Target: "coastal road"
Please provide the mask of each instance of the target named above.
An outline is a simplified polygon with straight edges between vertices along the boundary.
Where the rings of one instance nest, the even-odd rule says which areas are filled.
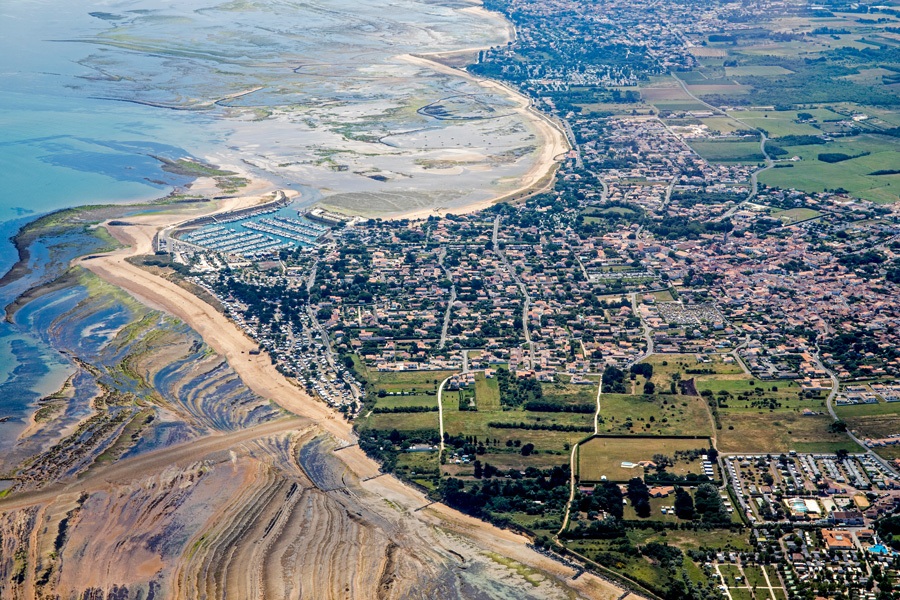
[[[517,274],[515,270],[511,265],[500,248],[499,243],[499,226],[501,217],[498,215],[494,221],[492,237],[493,248],[508,272],[520,290],[524,298],[522,320],[522,325],[525,339],[529,349],[529,368],[534,369],[535,362],[534,349],[530,334],[528,322],[528,315],[530,307],[531,299],[526,287]]]

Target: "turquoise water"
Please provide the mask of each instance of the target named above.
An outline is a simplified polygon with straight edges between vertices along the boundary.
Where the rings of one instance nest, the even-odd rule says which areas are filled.
[[[202,133],[205,117],[190,114],[178,115],[133,104],[93,98],[98,91],[82,62],[92,53],[86,44],[55,41],[60,39],[87,38],[109,28],[107,23],[90,15],[84,4],[52,0],[22,0],[0,5],[0,72],[4,81],[0,93],[0,170],[3,174],[3,186],[0,190],[0,222],[80,204],[152,198],[164,195],[174,186],[188,182],[165,173],[150,154],[176,158],[190,154],[183,146],[203,149],[210,143]]]
[[[389,198],[421,196],[440,205],[469,193],[486,194],[493,181],[515,172],[461,170],[459,175],[436,174],[414,167],[418,158],[440,158],[450,135],[482,148],[484,155],[502,154],[507,144],[521,145],[529,132],[519,132],[514,121],[499,122],[483,132],[473,125],[428,119],[411,110],[454,95],[485,92],[452,76],[439,75],[396,58],[406,53],[443,51],[505,42],[505,23],[458,9],[467,5],[456,0],[182,0],[17,0],[0,3],[0,199],[0,274],[5,273],[17,257],[7,240],[25,222],[49,211],[72,206],[161,197],[189,180],[164,172],[156,158],[194,157],[221,166],[238,165],[247,172],[301,192],[306,203],[325,192],[388,192]],[[70,360],[43,335],[37,322],[0,323],[0,449],[14,441],[36,399],[55,390],[73,370]],[[0,290],[0,307],[68,262],[64,249],[49,266],[51,254],[39,248],[33,258],[34,276]],[[388,184],[366,176],[377,172],[397,175]],[[388,148],[376,139],[400,135],[401,141]],[[459,185],[464,190],[447,199],[442,193]]]

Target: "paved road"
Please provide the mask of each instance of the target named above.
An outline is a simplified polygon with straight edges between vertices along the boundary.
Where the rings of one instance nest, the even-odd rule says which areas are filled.
[[[442,459],[444,454],[444,426],[443,419],[442,396],[444,387],[452,376],[443,379],[438,387],[437,398],[439,413],[439,433],[440,437],[439,450],[439,458]]]
[[[828,374],[832,384],[832,389],[826,400],[826,406],[829,413],[834,421],[841,421],[835,410],[833,402],[839,391],[839,380],[836,375],[821,362],[819,346],[816,343],[816,351],[814,355],[817,366]],[[863,442],[852,432],[848,429],[846,433],[851,439],[861,447],[866,449],[864,452],[870,456],[884,468],[895,477],[900,477],[896,469],[889,463],[872,450],[867,448]]]
[[[438,257],[438,261],[447,278],[451,283],[450,297],[448,303],[444,316],[441,335],[438,348],[443,349],[446,343],[449,325],[451,317],[452,307],[457,297],[456,287],[451,273],[444,263],[446,255],[446,249],[442,247],[439,252]]]
[[[564,127],[564,130],[572,148],[576,153],[576,168],[580,170],[584,168],[584,166],[580,146],[577,142],[577,140],[570,124],[567,119],[562,119],[561,121]]]
[[[308,293],[311,292],[314,285],[318,267],[318,260],[313,265],[310,271],[306,284],[306,289]]]
[[[733,356],[738,364],[742,369],[746,375],[752,376],[752,372],[748,368],[739,354],[739,350],[742,349],[748,345],[750,339],[748,335],[742,343],[729,353]]]
[[[510,264],[499,246],[499,226],[501,217],[498,215],[495,219],[493,228],[492,241],[495,253],[499,256],[505,267],[519,288],[524,297],[522,320],[523,331],[526,342],[529,348],[529,368],[533,369],[535,363],[533,342],[532,344],[528,323],[528,316],[531,300],[526,287],[517,274],[515,270]]]
[[[685,82],[673,74],[672,76],[679,84],[688,96],[712,110],[714,114],[725,116],[743,125],[749,129],[757,131],[760,136],[760,150],[764,157],[765,166],[753,172],[750,177],[751,190],[748,196],[740,203],[733,207],[722,216],[723,219],[732,216],[744,203],[749,202],[758,194],[758,175],[763,172],[773,168],[774,162],[767,152],[765,147],[768,139],[765,132],[741,120],[702,100],[696,96],[690,91]]]
[[[654,343],[652,337],[652,333],[651,329],[642,316],[638,308],[636,293],[631,294],[632,307],[634,315],[640,319],[642,325],[644,338],[647,344],[647,349],[645,355],[640,358],[642,359],[654,354]]]

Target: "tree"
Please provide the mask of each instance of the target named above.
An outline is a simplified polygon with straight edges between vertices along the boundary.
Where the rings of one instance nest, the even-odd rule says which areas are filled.
[[[677,518],[688,520],[693,519],[695,515],[694,502],[689,492],[680,487],[675,489],[675,496],[674,507]]]
[[[522,456],[528,456],[532,454],[534,450],[534,444],[530,443],[525,443],[521,448],[520,452]]]
[[[655,384],[651,381],[648,380],[644,385],[643,388],[643,393],[646,395],[653,395],[655,392]]]
[[[724,524],[730,522],[730,516],[727,512],[717,489],[715,485],[708,483],[703,483],[698,486],[694,495],[695,512],[700,515],[702,521],[707,523],[720,524]]]
[[[643,518],[648,518],[651,513],[649,489],[641,478],[632,478],[628,483],[627,493],[628,497],[632,504],[638,517]]]

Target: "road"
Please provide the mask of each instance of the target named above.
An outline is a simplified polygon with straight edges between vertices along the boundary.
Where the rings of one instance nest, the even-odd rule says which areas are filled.
[[[640,311],[639,311],[636,297],[637,293],[632,293],[631,297],[633,314],[640,319],[642,325],[644,338],[647,344],[647,348],[645,353],[638,361],[648,357],[654,353],[654,343],[652,337],[652,333],[651,329],[642,316]]]
[[[575,462],[579,443],[573,445],[570,457],[570,493],[563,519],[562,526],[555,536],[557,537],[565,531],[569,523],[571,505],[574,499],[576,483],[576,466]],[[603,384],[601,375],[596,398],[596,408],[594,416],[594,435],[599,434],[599,418],[601,407],[601,400]]]
[[[311,306],[307,306],[306,311],[314,328],[316,329],[322,338],[322,342],[326,350],[325,355],[327,361],[332,369],[336,369],[336,362],[329,337],[325,329],[318,321],[314,311]]]
[[[742,369],[746,375],[752,376],[752,372],[748,368],[739,354],[739,350],[740,350],[747,346],[750,340],[749,334],[742,343],[729,353],[734,357],[737,363]]]
[[[580,170],[584,168],[580,147],[570,124],[567,119],[562,119],[561,121],[564,127],[564,130],[572,148],[576,153],[576,168]]]
[[[437,398],[439,417],[439,433],[440,437],[439,448],[439,459],[443,460],[444,452],[445,448],[444,439],[443,406],[442,405],[442,394],[445,384],[454,376],[450,376],[441,381],[437,393]]]
[[[731,119],[743,125],[751,130],[757,131],[760,136],[760,150],[764,157],[765,166],[758,169],[751,174],[750,179],[751,189],[749,194],[744,200],[727,211],[722,217],[723,219],[732,216],[745,203],[752,201],[756,196],[758,192],[758,175],[774,167],[774,162],[767,152],[765,146],[768,139],[765,132],[702,100],[693,94],[684,82],[672,73],[672,76],[679,84],[687,95],[699,103],[709,108],[714,113]]]
[[[821,362],[819,345],[816,342],[816,351],[813,356],[818,367],[829,375],[832,383],[832,389],[826,400],[826,406],[830,415],[835,422],[841,421],[834,408],[834,399],[839,392],[839,380],[836,375]],[[872,450],[867,448],[863,442],[853,432],[848,429],[846,433],[852,440],[862,448],[866,449],[864,452],[870,456],[884,468],[895,477],[900,477],[896,469],[889,463]]]
[[[457,293],[451,272],[446,266],[444,262],[446,255],[446,249],[442,247],[439,252],[438,257],[438,262],[451,284],[450,296],[444,316],[441,335],[438,348],[443,349],[446,343],[448,331],[453,305],[457,297]]]
[[[529,349],[529,368],[533,369],[535,364],[534,349],[530,334],[528,323],[528,316],[531,300],[525,285],[518,276],[515,270],[510,264],[499,246],[499,226],[501,217],[498,215],[495,219],[493,228],[492,241],[495,253],[498,255],[505,267],[519,288],[524,297],[523,311],[522,316],[522,325],[525,339]]]
[[[306,284],[306,289],[308,293],[312,291],[316,277],[318,266],[318,260],[313,265],[310,271]]]

